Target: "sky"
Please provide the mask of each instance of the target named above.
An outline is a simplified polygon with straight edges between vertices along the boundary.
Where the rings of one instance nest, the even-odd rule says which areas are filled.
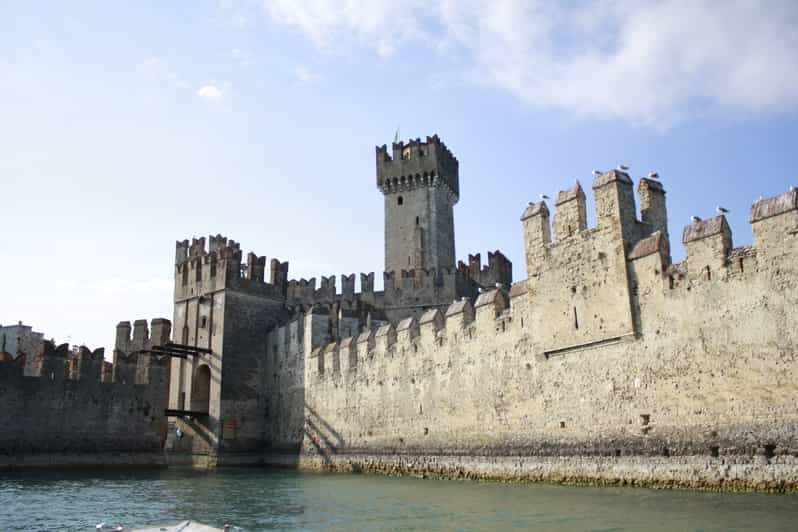
[[[691,215],[712,217],[718,204],[727,208],[736,246],[752,243],[747,211],[754,200],[779,194],[798,182],[798,3],[791,1],[589,1],[269,0],[98,2],[0,0],[0,324],[24,322],[58,341],[111,349],[117,321],[171,317],[175,240],[220,233],[241,242],[243,250],[290,262],[289,278],[376,271],[379,287],[383,262],[383,202],[375,182],[374,146],[391,143],[398,128],[403,139],[438,134],[460,161],[460,201],[455,208],[457,258],[500,248],[513,262],[515,281],[526,277],[520,215],[542,193],[551,196],[581,180],[591,204],[591,171],[627,164],[634,179],[657,170],[666,189],[674,260],[685,258],[680,236]]]

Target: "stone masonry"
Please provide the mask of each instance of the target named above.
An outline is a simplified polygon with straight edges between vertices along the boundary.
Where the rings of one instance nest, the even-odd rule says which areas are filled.
[[[105,362],[103,348],[91,351],[83,347],[72,351],[66,343],[57,347],[51,342],[41,342],[36,352],[14,358],[0,352],[0,470],[52,467],[141,466],[162,466],[166,464],[163,448],[167,432],[166,412],[170,364],[168,359],[141,353],[145,346],[162,345],[170,338],[169,320],[153,320],[151,332],[144,321],[136,322],[134,337],[130,338],[130,322],[124,322],[118,327],[117,346],[114,366]]]
[[[244,258],[239,243],[220,235],[176,242],[173,332],[167,320],[118,324],[113,369],[103,369],[102,356],[82,351],[70,359],[64,347],[47,346],[33,359],[0,357],[0,422],[15,428],[0,435],[6,466],[19,455],[41,462],[62,451],[73,457],[119,449],[136,457],[165,447],[169,462],[208,466],[265,463],[320,469],[428,476],[791,491],[798,490],[797,340],[798,266],[798,192],[793,188],[778,197],[756,201],[750,209],[754,245],[736,248],[723,215],[685,227],[681,239],[688,258],[673,264],[664,189],[658,179],[640,178],[636,186],[628,172],[613,169],[595,176],[591,185],[596,227],[587,226],[587,193],[579,182],[557,195],[552,212],[545,202],[527,204],[520,221],[526,261],[526,278],[513,284],[511,264],[500,251],[489,252],[484,267],[479,253],[457,262],[454,244],[454,207],[460,195],[459,162],[437,136],[376,148],[376,182],[385,202],[386,253],[383,291],[375,289],[375,273],[352,274],[309,279],[289,279],[289,263],[250,253]],[[154,356],[164,344],[184,352],[170,361]],[[26,421],[44,415],[48,421],[34,428]],[[176,417],[171,431],[165,433],[166,415]]]
[[[432,476],[680,486],[719,489],[795,490],[798,480],[798,417],[795,410],[797,369],[795,320],[798,297],[798,192],[793,188],[781,196],[753,203],[750,216],[755,245],[734,249],[730,229],[723,216],[692,224],[683,231],[687,260],[673,265],[666,228],[665,193],[660,182],[644,178],[638,184],[642,221],[635,218],[635,193],[628,173],[612,170],[597,177],[592,185],[598,226],[586,227],[585,196],[580,185],[558,195],[552,239],[547,204],[530,204],[521,217],[527,258],[527,280],[481,294],[475,301],[465,300],[379,330],[374,338],[306,347],[305,403],[306,421],[301,465],[311,468]]]

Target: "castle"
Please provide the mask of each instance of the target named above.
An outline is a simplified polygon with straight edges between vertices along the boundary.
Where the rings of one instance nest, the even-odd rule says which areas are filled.
[[[181,431],[186,437],[172,445],[202,462],[231,461],[266,448],[297,452],[303,443],[305,365],[311,361],[304,348],[355,337],[407,319],[418,319],[431,308],[443,311],[455,300],[473,300],[483,291],[512,285],[512,264],[500,251],[488,252],[488,265],[482,266],[479,252],[455,264],[454,219],[453,208],[459,198],[459,162],[437,135],[394,145],[390,155],[385,145],[376,149],[377,186],[385,198],[385,255],[384,290],[375,292],[374,273],[360,273],[360,292],[355,291],[355,274],[341,275],[341,291],[337,290],[335,276],[323,277],[317,289],[316,279],[288,280],[288,263],[272,258],[266,280],[266,258],[249,252],[244,263],[239,243],[219,235],[176,243],[174,337],[180,344],[207,348],[212,354],[173,361],[169,407],[179,411],[193,412],[191,423],[182,422]]]
[[[116,367],[136,368],[138,387],[152,364],[170,356],[168,401],[161,405],[174,422],[165,442],[169,462],[211,466],[229,464],[283,464],[306,468],[447,477],[541,480],[786,491],[798,489],[797,341],[798,261],[798,190],[754,202],[749,213],[754,245],[735,247],[724,215],[687,225],[681,236],[687,259],[673,263],[664,188],[659,180],[643,177],[635,185],[626,170],[598,171],[591,185],[597,225],[587,226],[587,197],[580,183],[556,195],[553,214],[545,202],[531,203],[519,215],[525,249],[526,279],[513,283],[511,264],[500,251],[491,252],[484,267],[478,254],[456,264],[453,209],[460,195],[458,161],[437,136],[376,148],[376,182],[385,202],[385,267],[383,291],[375,290],[374,273],[360,274],[360,292],[355,290],[355,275],[341,275],[340,292],[334,278],[289,280],[288,264],[250,253],[244,262],[240,244],[221,235],[176,244],[173,328],[170,339],[161,320],[151,336],[145,322],[119,324],[115,352]]]
[[[302,467],[412,473],[421,475],[580,480],[786,489],[798,481],[798,426],[794,406],[796,395],[796,303],[798,299],[798,191],[753,203],[750,215],[755,245],[735,248],[724,215],[693,223],[681,234],[688,258],[673,264],[664,189],[659,180],[643,177],[636,186],[622,169],[598,173],[592,183],[597,227],[587,227],[586,196],[580,184],[557,194],[553,217],[545,202],[530,203],[520,217],[526,254],[526,279],[512,283],[510,262],[497,250],[482,267],[479,254],[455,265],[453,206],[459,197],[458,161],[437,137],[376,148],[376,179],[385,201],[385,290],[374,291],[373,274],[361,274],[361,292],[354,291],[354,277],[344,275],[339,293],[333,279],[288,281],[288,263],[273,259],[265,282],[266,259],[250,253],[244,265],[239,245],[220,236],[177,243],[174,325],[184,344],[205,346],[212,353],[173,361],[170,396],[171,408],[208,414],[179,422],[184,438],[171,441],[171,452],[195,463],[299,463]]]

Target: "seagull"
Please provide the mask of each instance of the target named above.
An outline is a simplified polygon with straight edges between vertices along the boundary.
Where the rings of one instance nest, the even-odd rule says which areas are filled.
[[[616,169],[620,171],[625,172],[629,170],[629,167],[625,165],[621,164],[619,165],[618,165]]]
[[[697,216],[693,215],[692,217],[691,215],[691,220],[693,223],[700,222],[701,220],[701,218]]]
[[[544,194],[540,194],[539,197],[542,200],[546,200],[551,198],[548,195]]]
[[[659,179],[659,174],[656,172],[653,171],[648,173],[648,178],[653,179]]]
[[[721,206],[717,206],[716,208],[716,212],[717,212],[720,214],[725,214],[729,212],[729,210]]]
[[[599,170],[595,170],[595,168],[592,172],[592,173],[594,176],[598,176],[602,175],[602,172]]]

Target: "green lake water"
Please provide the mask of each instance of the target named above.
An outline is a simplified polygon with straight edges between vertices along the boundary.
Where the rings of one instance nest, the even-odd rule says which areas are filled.
[[[172,469],[130,472],[19,473],[0,475],[0,532],[24,531],[91,531],[100,521],[121,522],[127,527],[174,523],[188,518],[220,527],[226,520],[247,530],[526,530],[591,531],[752,530],[798,530],[798,496],[758,494],[727,494],[623,488],[595,488],[532,484],[510,484],[428,480],[361,475],[314,474],[265,469],[223,469],[208,471]]]

